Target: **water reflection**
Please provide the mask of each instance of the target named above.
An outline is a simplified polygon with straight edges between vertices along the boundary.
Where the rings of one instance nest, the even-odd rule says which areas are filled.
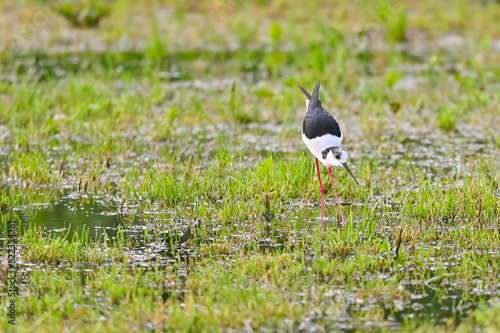
[[[395,312],[394,316],[397,322],[404,322],[406,318],[427,318],[432,322],[444,324],[452,320],[454,325],[458,325],[468,316],[468,312],[478,307],[480,303],[488,301],[491,298],[487,295],[470,295],[467,297],[463,295],[463,290],[451,288],[436,288],[425,285],[421,286],[415,286],[411,285],[404,288],[411,292],[410,303],[400,311]]]
[[[52,196],[50,202],[32,204],[30,209],[12,212],[15,219],[19,221],[20,233],[30,229],[40,228],[44,231],[49,231],[66,235],[70,241],[75,233],[79,233],[84,229],[88,229],[89,237],[90,240],[100,238],[105,235],[111,239],[115,237],[119,227],[124,225],[124,221],[117,212],[120,207],[106,204],[97,200],[80,197],[73,192],[64,191],[62,196]],[[134,223],[139,222],[134,218]]]

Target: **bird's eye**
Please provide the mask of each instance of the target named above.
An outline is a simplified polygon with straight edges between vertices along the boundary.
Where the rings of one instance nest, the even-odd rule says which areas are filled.
[[[336,157],[336,159],[340,159],[341,157],[342,156],[338,154],[334,157]]]

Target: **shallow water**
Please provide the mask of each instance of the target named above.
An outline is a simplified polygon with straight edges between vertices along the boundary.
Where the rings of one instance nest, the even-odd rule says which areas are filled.
[[[471,294],[465,297],[463,289],[454,288],[453,286],[448,286],[437,288],[424,285],[415,285],[411,284],[405,286],[405,289],[410,292],[410,302],[401,308],[402,309],[394,314],[394,319],[399,322],[403,321],[405,317],[410,318],[428,318],[432,321],[438,323],[445,324],[452,319],[455,325],[459,325],[463,320],[467,318],[467,311],[471,311],[483,304],[488,304],[490,297],[489,295]]]
[[[51,202],[43,204],[39,204],[36,211],[31,210],[21,211],[17,213],[21,222],[20,225],[21,229],[40,228],[45,232],[51,231],[64,234],[69,230],[68,239],[72,239],[73,233],[78,232],[84,228],[88,228],[90,239],[99,238],[104,233],[111,238],[116,236],[115,230],[124,224],[116,212],[116,207],[105,206],[94,200],[88,200],[74,199],[70,196],[73,194],[66,191],[69,195],[63,196],[56,202]],[[134,223],[140,223],[139,219]]]
[[[106,238],[111,246],[115,238],[121,231],[128,244],[125,249],[131,267],[154,267],[163,268],[170,267],[179,257],[184,264],[197,252],[192,248],[216,242],[223,233],[223,227],[216,222],[210,223],[185,220],[177,221],[170,218],[168,213],[153,210],[149,211],[138,211],[136,206],[128,206],[117,200],[112,201],[109,197],[91,199],[72,189],[66,189],[46,202],[28,207],[18,207],[12,214],[16,215],[22,229],[37,228],[43,233],[71,237],[85,229],[89,231],[89,241]],[[390,328],[396,330],[399,324],[410,318],[418,318],[446,324],[452,320],[455,326],[467,319],[468,313],[482,304],[488,304],[490,295],[476,294],[467,289],[467,297],[463,296],[465,289],[452,286],[429,287],[421,282],[402,281],[402,286],[410,296],[402,299],[395,299],[390,296],[384,315],[384,322],[368,322],[361,324],[351,324],[350,314],[367,311],[382,300],[376,299],[368,299],[358,300],[340,286],[340,290],[332,291],[338,296],[346,299],[346,318],[324,318],[329,328],[335,330],[351,331],[357,329],[373,329],[377,327]],[[263,220],[255,225],[244,223],[231,234],[233,250],[253,245],[264,253],[293,247],[293,242],[300,242],[304,237],[310,242],[311,228],[320,226],[319,197],[317,203],[295,202],[288,205],[286,210],[267,221]],[[328,198],[325,202],[325,224],[340,227],[341,223],[335,198]],[[81,271],[82,279],[97,266],[91,263],[82,263],[77,265],[58,263],[54,270],[64,270]],[[344,212],[350,211],[349,216],[357,216],[363,208],[359,205],[343,205]],[[198,228],[210,229],[208,236],[200,239],[196,236]],[[214,253],[214,257],[231,257],[231,250]],[[36,269],[38,264],[29,264],[19,271]],[[362,223],[354,219],[354,224]],[[186,266],[182,269],[194,269]],[[313,318],[307,319],[314,323]],[[435,260],[448,260],[445,258]]]

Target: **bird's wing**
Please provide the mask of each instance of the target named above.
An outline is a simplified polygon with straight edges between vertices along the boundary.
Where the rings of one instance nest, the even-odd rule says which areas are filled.
[[[340,138],[342,135],[339,125],[333,117],[327,111],[320,107],[320,109],[316,108],[307,112],[303,122],[303,133],[308,139],[312,139],[326,134],[330,134],[336,136]]]
[[[305,94],[309,101],[307,105],[307,112],[309,112],[309,111],[317,108],[321,108],[321,102],[319,99],[319,95],[318,97],[320,86],[320,81],[318,81],[315,87],[312,95],[307,92],[304,88],[299,85],[298,85],[301,90]]]
[[[298,86],[310,101],[311,98],[311,95],[302,87],[299,85]]]

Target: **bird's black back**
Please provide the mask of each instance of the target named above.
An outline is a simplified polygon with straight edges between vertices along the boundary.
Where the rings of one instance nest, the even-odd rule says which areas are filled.
[[[340,127],[336,121],[322,106],[318,96],[320,86],[320,82],[319,80],[311,96],[306,90],[299,86],[304,93],[309,99],[308,108],[303,123],[303,134],[309,139],[311,139],[322,136],[326,134],[330,134],[339,137],[341,137]]]

